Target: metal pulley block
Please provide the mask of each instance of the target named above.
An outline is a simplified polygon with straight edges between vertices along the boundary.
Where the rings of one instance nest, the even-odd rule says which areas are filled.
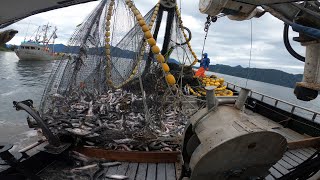
[[[176,0],[161,0],[160,3],[161,5],[167,8],[174,8],[176,5]]]

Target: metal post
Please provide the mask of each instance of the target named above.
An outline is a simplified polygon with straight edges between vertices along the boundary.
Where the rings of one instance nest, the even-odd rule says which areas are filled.
[[[157,39],[160,28],[163,16],[163,11],[164,11],[162,6],[160,6],[159,9],[156,21],[154,35],[153,33],[153,37],[157,42]],[[142,78],[144,78],[149,71],[153,57],[154,57],[152,52],[151,49],[150,49],[147,61],[146,60],[146,64],[144,70],[142,74]]]
[[[168,50],[171,39],[171,33],[173,24],[174,16],[174,11],[175,9],[173,8],[171,8],[166,11],[168,11],[166,27],[165,35],[163,45],[161,52],[162,55],[166,55]]]
[[[208,110],[212,109],[213,107],[217,105],[218,102],[216,98],[215,97],[215,86],[206,86],[205,89],[206,89],[206,93],[207,107]]]
[[[314,99],[318,96],[318,92],[320,89],[320,50],[319,52],[320,47],[320,43],[319,43],[310,42],[306,44],[306,54],[304,70],[303,78],[302,82],[300,82],[296,83],[296,86],[294,92],[298,99],[306,101],[309,101]]]
[[[306,46],[306,60],[304,68],[303,81],[303,82],[308,83],[312,83],[316,84],[320,83],[320,75],[319,73],[320,69],[319,65],[320,55],[319,48],[320,50],[320,43],[316,43],[318,44],[311,44]]]
[[[235,106],[237,109],[241,110],[245,104],[246,101],[249,93],[251,91],[250,89],[242,88],[241,88],[238,98],[236,101]]]

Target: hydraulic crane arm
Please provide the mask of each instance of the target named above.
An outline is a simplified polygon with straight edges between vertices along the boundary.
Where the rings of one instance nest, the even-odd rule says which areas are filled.
[[[294,91],[298,99],[308,101],[315,99],[320,91],[320,3],[318,0],[308,1],[286,0],[200,0],[199,5],[199,10],[203,13],[211,16],[215,16],[221,13],[225,14],[230,19],[240,21],[250,19],[254,17],[258,18],[262,16],[264,12],[268,12],[275,17],[283,21],[286,25],[284,29],[284,41],[287,49],[292,55],[305,63],[303,78],[302,82],[297,83]],[[287,30],[289,25],[291,26],[293,30],[299,33],[299,37],[295,37],[293,40],[300,42],[302,46],[306,46],[306,56],[305,58],[298,55],[294,52],[289,43]]]

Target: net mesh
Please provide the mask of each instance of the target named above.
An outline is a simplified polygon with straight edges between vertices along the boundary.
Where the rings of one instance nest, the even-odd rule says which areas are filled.
[[[165,80],[165,73],[155,59],[145,38],[142,30],[134,14],[123,0],[115,1],[105,0],[100,3],[76,30],[70,39],[68,45],[69,59],[57,62],[50,77],[41,102],[40,113],[52,131],[56,134],[63,135],[67,134],[81,139],[84,143],[109,149],[138,150],[177,150],[179,146],[178,140],[184,130],[188,117],[196,111],[198,106],[189,102],[182,92],[182,87],[186,84],[182,79],[182,73],[184,65],[188,65],[192,54],[187,45],[176,46],[177,44],[186,41],[180,27],[178,18],[175,14],[172,30],[171,46],[175,46],[173,53],[182,64],[170,71],[178,78],[178,84],[170,87]],[[155,14],[158,10],[156,5],[144,17],[146,24],[150,25],[155,18]],[[106,50],[106,28],[110,34],[110,57]],[[109,31],[106,20],[111,13]],[[147,61],[151,62],[150,68],[145,69]],[[150,32],[154,32],[155,27],[152,26]]]

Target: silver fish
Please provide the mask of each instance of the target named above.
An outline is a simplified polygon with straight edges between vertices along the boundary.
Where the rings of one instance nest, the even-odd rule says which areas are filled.
[[[57,93],[51,95],[52,97],[61,99],[65,98],[65,97]]]
[[[92,164],[90,165],[84,166],[72,169],[71,168],[71,172],[77,172],[90,169],[97,167],[98,167],[98,164]]]
[[[89,105],[89,109],[87,114],[86,117],[90,117],[94,116],[93,111],[93,101],[90,101]]]
[[[128,179],[128,176],[122,175],[107,175],[104,177],[111,179],[121,180]]]
[[[127,138],[125,139],[121,139],[113,140],[114,142],[118,144],[123,144],[123,143],[127,144],[125,143],[130,143],[134,141],[135,140]]]
[[[85,125],[91,127],[95,127],[95,125],[91,123],[87,122],[84,122]]]
[[[130,149],[127,145],[123,144],[119,144],[121,145],[118,145],[118,147],[122,147],[124,150],[128,151],[132,151],[132,149]]]
[[[91,138],[100,136],[100,134],[96,133],[94,133],[86,136],[87,138]]]
[[[104,167],[109,167],[122,165],[121,164],[120,162],[108,162],[106,163],[105,163],[100,164]]]
[[[80,136],[85,136],[91,133],[90,131],[85,130],[78,128],[72,128],[74,129],[70,128],[66,128],[65,130],[73,134]]]

